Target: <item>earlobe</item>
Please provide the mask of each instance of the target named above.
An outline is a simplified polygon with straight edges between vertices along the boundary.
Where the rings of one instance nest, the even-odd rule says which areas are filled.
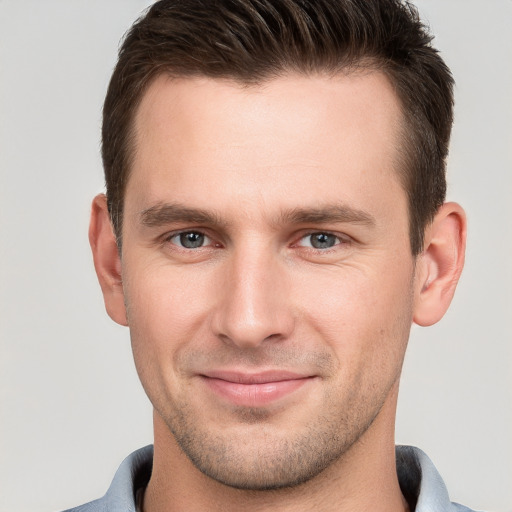
[[[434,324],[442,318],[451,303],[464,263],[466,236],[466,216],[461,206],[455,203],[445,203],[438,211],[432,223],[425,231],[424,249],[417,261],[415,281],[415,300],[413,320],[417,325],[426,326]]]
[[[100,194],[93,199],[89,231],[89,240],[93,255],[95,269],[102,291],[107,312],[114,321],[122,325],[128,325],[124,300],[121,267],[121,261],[107,206],[105,194]]]

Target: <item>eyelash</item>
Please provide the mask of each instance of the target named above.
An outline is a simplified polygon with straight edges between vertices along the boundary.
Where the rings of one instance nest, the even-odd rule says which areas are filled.
[[[348,244],[351,241],[346,238],[328,231],[311,231],[304,234],[297,241],[292,244],[292,247],[301,247],[306,250],[324,254],[332,252],[334,250],[339,246]],[[212,244],[213,240],[204,231],[197,229],[199,230],[187,230],[170,233],[165,237],[164,242],[169,243],[181,250],[189,252],[207,248]],[[320,248],[306,245],[301,245],[301,242],[306,239],[310,238],[314,235],[323,235],[327,237],[333,237],[337,240],[335,244],[329,247]],[[206,245],[201,245],[197,247],[183,247],[183,240],[181,240],[181,244],[171,241],[174,239],[186,235],[198,235],[211,243]],[[213,248],[220,248],[223,246],[219,243],[213,243]]]
[[[329,253],[335,250],[338,246],[347,244],[348,242],[347,238],[328,231],[312,231],[307,233],[300,237],[299,241],[294,244],[294,246],[302,247],[307,250],[313,251],[318,253],[325,254]],[[309,246],[299,245],[302,241],[309,238],[310,240],[313,235],[323,235],[329,237],[333,237],[336,239],[336,243],[333,246],[321,248],[316,248],[313,246]]]
[[[211,242],[212,242],[211,238],[204,231],[198,230],[186,230],[182,231],[171,233],[165,237],[164,242],[169,243],[177,247],[181,250],[189,251],[193,251],[198,249],[202,249],[209,246],[202,245],[194,248],[189,247],[185,247],[177,243],[173,243],[172,240],[178,237],[181,237],[185,235],[198,235]],[[220,247],[221,245],[217,243],[214,243],[214,247]]]

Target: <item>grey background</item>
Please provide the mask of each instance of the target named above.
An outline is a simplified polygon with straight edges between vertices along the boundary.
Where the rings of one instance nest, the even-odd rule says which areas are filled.
[[[140,387],[131,358],[127,330],[112,323],[105,313],[87,245],[87,230],[90,199],[102,189],[103,179],[98,151],[101,106],[121,35],[149,2],[141,0],[45,0],[0,0],[0,469],[0,511],[57,511],[103,495],[121,459],[133,450],[152,441],[151,409]],[[467,209],[470,230],[466,268],[450,312],[439,325],[426,329],[414,328],[403,376],[397,423],[397,442],[418,445],[429,454],[446,480],[452,499],[481,510],[512,511],[512,148],[512,2],[508,0],[423,0],[417,4],[437,36],[436,43],[456,77],[456,118],[449,164],[449,198],[460,201]]]

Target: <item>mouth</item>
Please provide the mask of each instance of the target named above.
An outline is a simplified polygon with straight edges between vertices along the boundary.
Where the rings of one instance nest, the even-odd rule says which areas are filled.
[[[238,406],[253,407],[265,406],[284,398],[311,382],[316,376],[302,375],[287,371],[273,370],[256,373],[252,373],[232,371],[212,371],[200,375],[200,377],[209,390],[222,399]]]

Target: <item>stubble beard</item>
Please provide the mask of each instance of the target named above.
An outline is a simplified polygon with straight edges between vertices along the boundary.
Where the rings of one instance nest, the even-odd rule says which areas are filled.
[[[267,412],[254,408],[241,408],[236,414],[240,423],[235,431],[214,431],[206,425],[201,425],[195,420],[196,416],[189,406],[177,407],[173,416],[164,420],[175,441],[194,466],[205,475],[232,488],[249,491],[269,491],[297,487],[315,478],[337,461],[341,461],[344,457],[370,427],[384,404],[387,394],[378,400],[363,400],[356,394],[341,407],[333,401],[328,415],[316,416],[302,430],[289,432],[276,428]],[[340,408],[339,414],[332,414],[333,408]]]
[[[382,376],[366,369],[348,379],[338,378],[340,369],[331,354],[325,351],[317,353],[301,352],[293,347],[268,353],[256,352],[250,357],[248,353],[241,351],[237,355],[233,350],[211,354],[201,351],[190,351],[179,357],[176,367],[181,369],[182,376],[190,375],[193,365],[209,367],[205,362],[212,358],[219,368],[225,363],[245,362],[243,366],[262,366],[270,360],[277,367],[286,362],[291,368],[311,367],[319,369],[318,373],[328,380],[338,380],[337,386],[323,382],[324,393],[320,408],[311,408],[309,418],[302,417],[302,425],[286,421],[286,409],[276,414],[272,409],[241,407],[230,410],[229,428],[222,428],[222,422],[208,420],[200,404],[194,404],[187,395],[174,396],[170,393],[150,393],[151,385],[146,389],[156,412],[166,425],[170,435],[185,455],[200,472],[218,482],[232,488],[248,491],[270,491],[298,487],[315,478],[335,463],[341,463],[368,431],[386,404],[395,408],[402,363],[410,327],[410,316],[407,311],[398,320],[392,333],[379,341],[391,345],[388,352],[379,359],[395,361]],[[141,368],[152,368],[147,361],[137,366],[143,383],[147,380]],[[375,362],[370,367],[377,368]]]

